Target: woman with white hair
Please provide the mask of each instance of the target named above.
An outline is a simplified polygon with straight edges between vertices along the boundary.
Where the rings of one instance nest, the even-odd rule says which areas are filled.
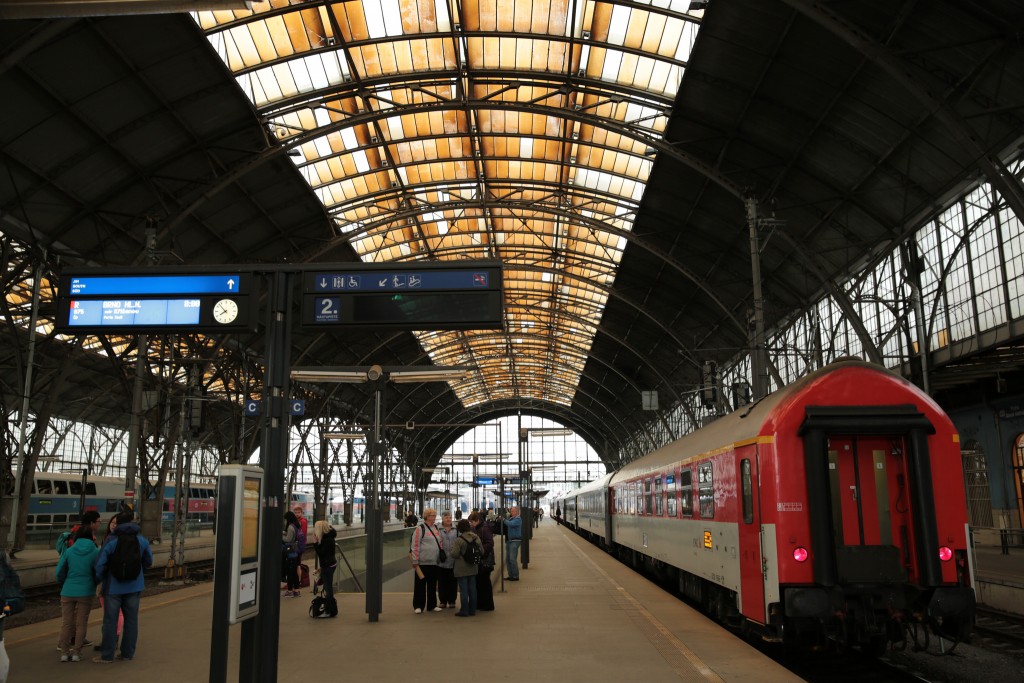
[[[435,509],[429,508],[423,511],[423,523],[417,525],[413,534],[410,551],[410,555],[415,574],[413,601],[414,613],[419,614],[425,610],[429,612],[438,612],[443,611],[437,605],[437,583],[440,559],[443,552],[441,535],[435,525],[437,514]]]

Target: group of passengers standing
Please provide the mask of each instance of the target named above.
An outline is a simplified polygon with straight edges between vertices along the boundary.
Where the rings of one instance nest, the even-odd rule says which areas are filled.
[[[410,550],[410,557],[415,573],[413,600],[414,613],[437,612],[456,607],[456,585],[460,596],[460,609],[454,616],[461,617],[473,616],[478,611],[494,611],[494,602],[490,575],[495,564],[494,537],[492,530],[479,511],[474,510],[467,519],[459,520],[454,526],[450,512],[443,512],[440,527],[436,523],[437,511],[429,508],[424,511],[423,520],[414,530]],[[508,572],[507,580],[518,581],[518,550],[521,537],[522,524],[518,508],[512,507],[510,519],[505,520],[508,549],[506,560]],[[473,554],[470,547],[476,547],[481,558],[479,564],[469,561]]]
[[[55,573],[61,586],[62,624],[58,642],[61,662],[79,662],[84,645],[91,643],[86,638],[88,620],[94,598],[98,593],[103,611],[102,644],[94,648],[100,652],[92,661],[99,663],[113,663],[120,635],[120,649],[116,659],[129,660],[134,659],[138,636],[138,619],[140,599],[144,586],[144,570],[152,566],[153,558],[148,541],[143,537],[131,511],[125,510],[113,517],[108,524],[108,533],[101,547],[97,544],[96,535],[101,516],[95,510],[82,513],[81,523],[74,528],[65,548],[59,548],[61,556]],[[121,538],[139,553],[137,576],[118,578],[111,569],[111,560]]]

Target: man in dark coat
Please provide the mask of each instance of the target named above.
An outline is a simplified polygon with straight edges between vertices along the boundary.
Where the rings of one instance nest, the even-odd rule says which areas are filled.
[[[468,519],[473,528],[472,530],[479,536],[483,547],[483,559],[478,569],[477,582],[477,611],[494,611],[494,605],[492,585],[490,575],[495,564],[494,547],[494,539],[492,531],[479,512],[474,511],[469,515]]]

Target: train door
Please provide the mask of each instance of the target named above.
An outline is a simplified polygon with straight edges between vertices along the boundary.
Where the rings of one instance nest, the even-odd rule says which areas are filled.
[[[911,561],[911,546],[909,519],[909,498],[905,490],[902,455],[904,450],[901,437],[877,436],[829,437],[828,446],[828,471],[833,540],[835,548],[838,577],[842,583],[869,581],[902,576],[904,580]]]
[[[759,488],[758,484],[757,453],[756,446],[737,450],[737,461],[739,485],[739,511],[738,520],[739,528],[738,539],[741,552],[740,561],[740,609],[743,614],[759,622],[765,620],[765,582],[767,578],[762,556],[762,533],[758,495]]]

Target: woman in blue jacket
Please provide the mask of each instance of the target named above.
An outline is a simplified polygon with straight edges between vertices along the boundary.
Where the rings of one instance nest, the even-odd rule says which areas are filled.
[[[61,662],[77,662],[81,660],[81,651],[86,639],[88,620],[97,585],[95,566],[99,551],[93,540],[93,532],[90,526],[84,526],[77,531],[74,543],[62,554],[57,566],[57,579],[61,586],[62,623],[59,640]]]

